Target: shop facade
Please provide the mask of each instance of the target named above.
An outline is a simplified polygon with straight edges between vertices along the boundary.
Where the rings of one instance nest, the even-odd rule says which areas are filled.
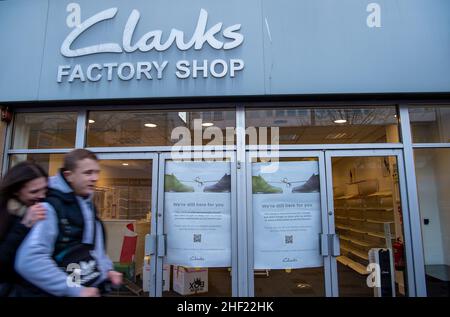
[[[119,295],[154,296],[374,296],[382,291],[394,296],[448,296],[450,257],[450,202],[446,193],[449,183],[450,131],[447,124],[450,117],[450,4],[445,1],[358,1],[343,1],[338,5],[331,1],[205,1],[192,1],[188,7],[183,1],[0,1],[0,30],[2,41],[10,49],[1,51],[0,100],[4,116],[3,172],[19,161],[32,159],[54,174],[61,165],[63,155],[74,148],[87,148],[98,154],[102,171],[94,199],[107,228],[109,256],[126,277],[126,285]]]

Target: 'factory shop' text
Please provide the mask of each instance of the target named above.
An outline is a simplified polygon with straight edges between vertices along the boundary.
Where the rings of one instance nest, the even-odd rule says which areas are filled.
[[[144,79],[150,80],[155,79],[163,79],[167,68],[170,66],[168,61],[159,62],[154,61],[150,62],[142,62],[132,63],[128,62],[122,63],[109,63],[99,64],[97,63],[91,64],[84,68],[79,63],[73,66],[69,65],[58,65],[57,82],[61,83],[65,81],[71,83],[77,80],[81,82],[87,82],[85,81],[95,82],[99,81],[103,78],[107,78],[108,81],[112,81],[114,77],[126,81],[133,79],[139,80]],[[176,63],[174,73],[177,78],[181,79],[202,77],[207,78],[211,76],[215,78],[222,78],[227,76],[231,78],[235,77],[237,72],[244,68],[244,61],[240,59],[231,59],[228,61],[221,59],[216,59],[211,61],[205,60],[200,61],[196,60],[191,61],[185,60],[181,60]]]

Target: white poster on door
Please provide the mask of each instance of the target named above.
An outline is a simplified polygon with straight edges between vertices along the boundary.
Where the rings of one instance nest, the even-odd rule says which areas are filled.
[[[291,269],[323,266],[323,258],[320,254],[321,213],[318,161],[300,161],[298,162],[280,162],[278,171],[265,173],[263,167],[271,163],[256,163],[252,165],[253,216],[254,228],[254,269]]]
[[[231,180],[230,163],[224,162],[183,162],[167,161],[164,182],[164,225],[167,238],[167,256],[166,263],[176,265],[191,267],[231,267]]]

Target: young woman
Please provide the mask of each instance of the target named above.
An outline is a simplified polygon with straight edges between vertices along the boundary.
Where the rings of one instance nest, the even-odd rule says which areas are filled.
[[[16,252],[18,248],[32,227],[36,222],[45,218],[45,210],[39,202],[45,198],[47,190],[47,173],[37,164],[30,162],[21,162],[10,169],[0,183],[0,296],[14,296],[15,285],[23,281],[14,269],[14,264]]]

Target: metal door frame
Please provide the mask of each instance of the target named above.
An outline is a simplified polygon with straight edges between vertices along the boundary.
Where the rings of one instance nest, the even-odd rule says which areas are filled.
[[[156,220],[158,196],[157,195],[158,183],[158,179],[159,157],[158,153],[96,153],[99,161],[104,160],[152,160],[152,176],[151,193],[152,197],[151,202],[151,219],[150,230],[149,235],[152,235],[152,228],[156,228]],[[156,261],[153,261],[155,257],[151,257],[150,265],[149,284],[149,296],[151,297],[155,296],[156,286]]]
[[[404,241],[406,256],[406,268],[407,278],[404,280],[408,283],[407,286],[406,296],[416,296],[414,272],[414,265],[412,247],[412,241],[410,217],[407,191],[405,171],[403,156],[403,151],[399,149],[383,150],[373,149],[375,150],[333,150],[325,151],[326,172],[327,186],[327,195],[329,223],[329,230],[330,234],[335,234],[334,207],[332,173],[332,164],[331,159],[334,157],[371,157],[396,156],[397,160],[397,166],[399,181],[399,188],[402,211]],[[332,259],[332,296],[336,297],[339,296],[339,289],[337,271],[337,262],[335,256]]]
[[[320,186],[320,194],[322,219],[321,223],[322,227],[322,235],[329,235],[328,214],[327,207],[326,178],[325,159],[324,152],[319,150],[320,151],[283,151],[272,153],[263,152],[263,154],[257,151],[249,151],[247,154],[246,161],[247,209],[247,236],[246,234],[247,241],[248,259],[247,270],[248,296],[255,296],[254,291],[254,275],[253,271],[254,261],[254,243],[252,193],[252,183],[251,179],[252,175],[252,160],[259,157],[270,158],[317,158],[319,172]],[[324,255],[324,284],[325,296],[332,296],[332,283],[331,256],[327,251],[328,255]],[[322,242],[321,248],[325,247]],[[323,248],[321,253],[324,253]]]
[[[236,152],[231,150],[225,151],[226,150],[214,153],[203,151],[184,152],[184,158],[192,158],[199,161],[203,159],[220,159],[224,158],[229,159],[231,176],[231,230],[231,244],[232,292],[231,296],[236,297],[239,291],[238,286],[238,256],[237,217],[237,202],[236,177],[237,173],[236,160]],[[162,297],[163,262],[166,255],[166,240],[164,228],[164,178],[166,161],[173,161],[172,153],[164,153],[159,156],[159,179],[157,188],[158,194],[157,217],[154,217],[156,224],[156,257],[155,255],[156,263],[155,267],[156,273],[155,286],[155,297]]]

